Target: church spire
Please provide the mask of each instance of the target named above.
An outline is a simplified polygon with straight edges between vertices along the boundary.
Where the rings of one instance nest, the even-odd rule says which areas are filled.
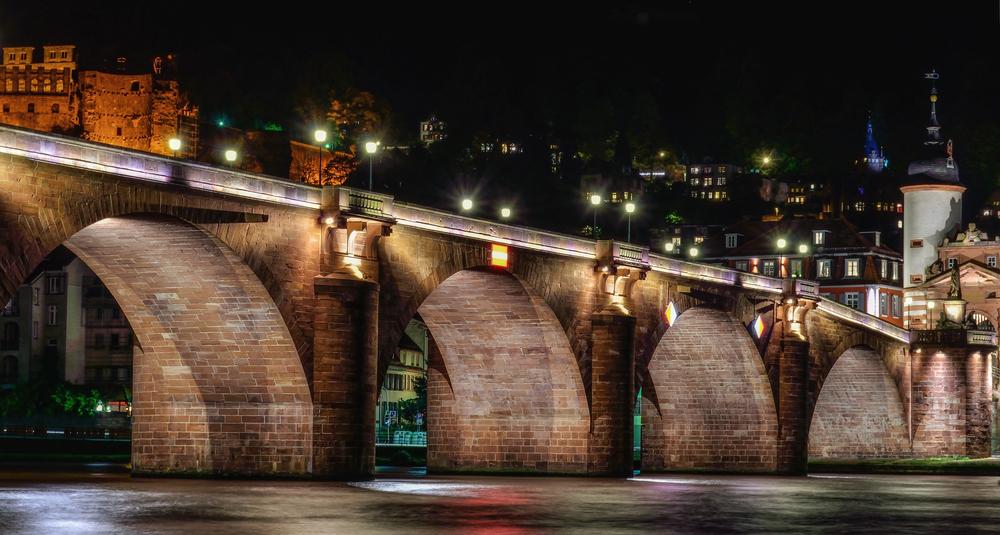
[[[931,104],[931,109],[930,124],[927,128],[929,138],[925,141],[925,145],[932,146],[939,146],[944,144],[940,135],[940,128],[936,114],[936,109],[937,93],[935,80],[939,79],[939,74],[933,69],[931,73],[925,73],[925,79],[932,79],[932,86],[930,98]]]
[[[888,162],[884,157],[882,151],[878,146],[874,138],[871,117],[869,116],[867,127],[865,154],[865,162],[870,172],[879,173],[886,167]]]

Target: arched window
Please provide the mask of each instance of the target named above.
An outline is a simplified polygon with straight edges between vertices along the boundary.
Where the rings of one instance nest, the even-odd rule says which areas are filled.
[[[18,80],[18,91],[20,92],[24,92],[25,90],[26,84],[25,86],[25,81],[23,78]]]
[[[16,356],[8,355],[3,358],[2,364],[0,364],[0,383],[13,383],[18,381],[18,360]]]
[[[44,86],[44,92],[49,93],[47,92],[51,92],[51,83],[50,79],[46,79],[45,78],[43,88]]]
[[[4,325],[2,344],[2,350],[15,351],[19,349],[19,340],[20,336],[18,323],[9,322]]]
[[[38,82],[37,78],[33,78],[31,81],[31,91],[34,92],[38,92]]]
[[[63,92],[63,83],[64,83],[62,79],[58,79],[56,82],[56,91],[59,92]]]

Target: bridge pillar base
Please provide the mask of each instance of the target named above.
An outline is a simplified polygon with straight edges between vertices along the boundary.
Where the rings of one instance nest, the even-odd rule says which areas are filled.
[[[593,347],[592,354],[592,383],[591,438],[588,466],[588,474],[593,476],[616,477],[631,477],[633,473],[633,444],[635,395],[633,342],[636,321],[634,317],[611,311],[595,313],[592,322]]]
[[[374,418],[377,401],[377,337],[379,285],[371,280],[362,280],[346,274],[334,274],[314,278],[317,299],[314,338],[313,383],[313,477],[354,480],[374,478],[375,423]]]
[[[808,448],[808,423],[806,407],[807,397],[809,355],[809,343],[792,334],[781,340],[781,351],[779,359],[779,382],[777,410],[779,428],[776,471],[781,474],[794,475],[803,475],[807,474]]]

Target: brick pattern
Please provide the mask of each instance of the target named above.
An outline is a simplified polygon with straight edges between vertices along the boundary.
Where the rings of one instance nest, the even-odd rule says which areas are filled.
[[[594,341],[592,357],[594,381],[592,387],[592,438],[588,468],[589,474],[611,477],[631,477],[633,470],[633,454],[634,410],[636,397],[633,344],[635,333],[635,317],[607,312],[595,314],[593,321],[593,333]]]
[[[315,319],[313,397],[313,475],[320,477],[354,479],[374,477],[375,422],[374,418],[378,395],[377,374],[377,346],[378,286],[374,282],[330,275],[316,278],[317,307],[319,311]]]
[[[306,379],[289,333],[271,298],[247,265],[221,242],[190,225],[169,217],[111,217],[88,227],[67,240],[66,244],[99,275],[115,296],[135,332],[138,349],[134,359],[133,471],[137,473],[305,473],[311,470],[311,403]]]
[[[859,345],[842,354],[831,371],[820,394],[813,414],[809,435],[809,458],[814,459],[887,459],[907,458],[911,456],[908,424],[901,397],[886,367],[873,349]]]
[[[587,472],[589,417],[585,393],[572,350],[555,315],[533,289],[505,271],[465,270],[448,277],[424,300],[419,311],[434,339],[435,347],[429,359],[428,426],[428,471],[488,470],[493,471]]]
[[[656,349],[649,365],[649,381],[643,389],[643,470],[704,469],[755,471],[775,471],[776,465],[778,428],[775,406],[761,359],[744,327],[725,311],[712,307],[693,307],[680,314],[676,324],[667,330]]]

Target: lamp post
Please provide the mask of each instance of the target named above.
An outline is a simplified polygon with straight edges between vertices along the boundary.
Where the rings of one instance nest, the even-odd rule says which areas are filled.
[[[787,243],[785,239],[777,239],[777,247],[779,251],[779,259],[778,274],[779,278],[784,278],[782,269],[783,259],[783,250]]]
[[[236,160],[237,156],[237,152],[233,150],[227,150],[225,153],[225,157],[226,159],[229,163],[230,167],[233,167],[233,162]]]
[[[369,190],[372,191],[373,189],[373,182],[372,178],[373,174],[373,164],[374,154],[377,149],[377,144],[374,142],[367,142],[365,146],[370,159],[370,167],[369,186]]]
[[[462,209],[467,211],[472,209],[473,205],[473,202],[469,199],[464,199],[462,202]]]
[[[935,302],[933,301],[928,300],[927,305],[928,312],[927,313],[927,322],[929,325],[933,325],[932,320],[932,312],[935,307]],[[930,327],[933,328],[935,327]]]
[[[180,148],[181,144],[180,140],[177,138],[171,138],[168,142],[168,146],[173,152],[173,156],[175,157],[177,156],[177,152]]]
[[[591,202],[594,206],[594,223],[592,228],[592,232],[595,239],[597,239],[597,213],[598,207],[601,201],[600,195],[595,194],[590,197]]]
[[[628,214],[628,225],[627,242],[630,243],[630,235],[631,215],[635,209],[635,205],[632,203],[628,203],[625,207]]]
[[[318,143],[318,185],[323,185],[322,176],[322,144],[325,140],[327,136],[327,132],[322,130],[316,130],[314,135],[316,140]]]
[[[689,256],[693,258],[698,256],[699,250],[695,247],[693,247],[689,249]]]
[[[505,223],[507,223],[509,217],[512,211],[508,208],[502,208],[501,213],[501,215]]]
[[[667,242],[665,245],[665,250],[668,254],[673,252],[674,250],[674,244],[671,242]]]
[[[802,271],[798,276],[801,277],[805,277],[808,271],[808,265],[804,262],[807,258],[808,252],[808,246],[804,244],[800,244],[798,249],[803,258],[802,259],[803,264]]]

